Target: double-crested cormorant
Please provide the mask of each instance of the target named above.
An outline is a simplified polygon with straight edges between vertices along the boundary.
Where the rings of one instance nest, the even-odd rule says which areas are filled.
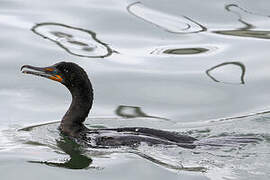
[[[47,78],[61,83],[68,88],[72,95],[72,103],[62,119],[59,129],[65,135],[77,141],[92,147],[103,148],[125,146],[135,146],[139,145],[143,142],[149,145],[163,144],[166,145],[177,145],[186,148],[196,148],[193,142],[198,140],[192,137],[173,132],[141,127],[132,127],[105,129],[89,129],[84,126],[83,123],[88,115],[93,103],[93,89],[86,72],[77,64],[70,62],[61,62],[48,67],[36,67],[28,65],[22,66],[21,70],[23,73],[35,75]]]

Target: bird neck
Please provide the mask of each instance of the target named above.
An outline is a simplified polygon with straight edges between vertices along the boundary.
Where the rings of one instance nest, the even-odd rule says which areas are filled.
[[[61,122],[60,129],[65,133],[72,136],[76,136],[77,133],[81,131],[84,127],[83,123],[88,115],[93,103],[93,91],[91,83],[88,84],[90,85],[85,86],[81,86],[74,88],[68,88],[70,91],[72,95],[72,101],[70,106],[68,110],[63,117]]]

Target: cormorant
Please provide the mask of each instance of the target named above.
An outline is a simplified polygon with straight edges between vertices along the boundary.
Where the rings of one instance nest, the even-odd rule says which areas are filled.
[[[68,110],[63,117],[59,128],[62,133],[77,142],[79,142],[95,148],[105,148],[127,146],[135,147],[143,143],[150,145],[155,145],[159,144],[168,145],[175,145],[186,148],[194,148],[197,146],[193,144],[197,139],[189,136],[178,134],[180,133],[149,128],[139,127],[110,128],[106,129],[89,129],[83,125],[83,123],[87,117],[93,103],[93,90],[92,85],[85,71],[78,65],[72,62],[60,62],[48,67],[36,67],[28,65],[21,66],[22,73],[35,75],[47,78],[61,83],[68,88],[72,96],[72,102]]]

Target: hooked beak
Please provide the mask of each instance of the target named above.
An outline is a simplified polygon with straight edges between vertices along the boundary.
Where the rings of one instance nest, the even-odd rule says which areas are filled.
[[[43,77],[56,81],[63,83],[63,79],[61,75],[57,69],[53,66],[45,67],[36,67],[29,65],[23,65],[21,68],[21,72],[26,74],[30,74]]]

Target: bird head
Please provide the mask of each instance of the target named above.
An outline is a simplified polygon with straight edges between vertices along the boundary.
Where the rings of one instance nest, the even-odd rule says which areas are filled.
[[[22,73],[29,74],[42,77],[56,81],[61,83],[71,90],[76,89],[86,88],[89,86],[90,82],[86,73],[80,66],[72,62],[60,62],[51,66],[45,67],[37,67],[29,65],[23,65],[21,68]]]

